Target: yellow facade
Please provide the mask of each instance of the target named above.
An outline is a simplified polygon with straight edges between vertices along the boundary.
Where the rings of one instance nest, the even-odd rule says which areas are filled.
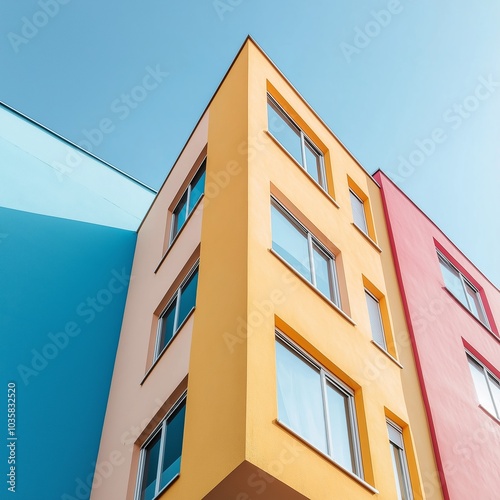
[[[436,470],[406,331],[405,320],[395,274],[379,188],[251,39],[247,40],[207,109],[207,159],[205,193],[197,219],[190,224],[201,224],[198,291],[192,325],[187,386],[187,402],[180,476],[158,497],[162,499],[363,499],[376,498],[396,500],[397,495],[386,422],[387,417],[402,428],[414,499],[443,497],[435,488],[431,496],[424,493],[421,469],[430,477]],[[363,473],[358,475],[347,472],[333,460],[280,423],[278,414],[276,362],[276,329],[353,391]],[[342,307],[335,306],[272,249],[271,196],[284,205],[335,257]],[[267,104],[268,92],[323,153],[327,186],[326,193],[268,131]],[[365,296],[365,288],[379,300],[388,352],[373,343]],[[368,236],[354,225],[349,189],[364,201]],[[128,500],[132,500],[140,444],[138,440],[130,454]],[[411,422],[404,388],[412,387]],[[132,301],[140,280],[130,286]],[[168,233],[168,216],[159,227]],[[415,447],[416,436],[421,464],[417,462]],[[142,244],[147,235],[140,232],[138,247]],[[176,364],[175,358],[157,362]],[[169,186],[168,178],[157,199]]]

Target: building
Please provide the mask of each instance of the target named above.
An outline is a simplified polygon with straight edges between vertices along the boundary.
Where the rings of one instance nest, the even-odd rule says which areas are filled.
[[[500,340],[497,321],[500,316],[500,292],[462,253],[381,171],[374,175],[381,187],[388,227],[411,338],[438,464],[444,496],[452,500],[497,499],[500,483],[498,468],[500,461]]]
[[[212,499],[371,499],[424,498],[426,477],[438,477],[390,245],[380,189],[254,42],[248,38],[207,107],[138,230],[137,244],[92,492],[91,500]],[[439,483],[426,498],[442,499]]]
[[[13,462],[5,463],[2,472],[12,473],[2,487],[12,487],[18,499],[52,498],[75,498],[76,488],[89,493],[100,439],[136,240],[136,230],[155,196],[152,190],[8,107],[0,104],[0,148],[1,164],[0,203],[0,329],[6,344],[0,353],[0,363],[5,384],[15,384],[15,437],[12,441]],[[2,410],[7,420],[7,396],[2,401]]]

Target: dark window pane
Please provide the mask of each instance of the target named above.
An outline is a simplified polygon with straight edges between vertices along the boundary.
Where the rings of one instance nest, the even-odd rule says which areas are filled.
[[[191,184],[191,190],[189,203],[189,207],[188,214],[192,211],[196,204],[199,200],[204,192],[205,178],[205,169],[206,159],[202,166],[196,175]]]
[[[268,130],[295,159],[299,164],[303,165],[300,132],[275,108],[274,104],[268,103]]]
[[[146,453],[142,488],[141,495],[141,500],[152,500],[155,496],[155,492],[158,469],[158,464],[160,448],[161,432],[159,432],[148,445],[145,452]]]
[[[165,314],[161,317],[161,334],[159,347],[158,352],[159,352],[169,343],[172,338],[174,334],[174,328],[175,312],[176,300],[174,300],[167,310]]]
[[[187,192],[186,192],[175,209],[174,214],[173,228],[172,239],[179,232],[186,220],[187,214]]]
[[[178,320],[177,325],[177,329],[185,319],[196,303],[196,296],[198,276],[198,270],[196,270],[183,287],[181,291]]]
[[[310,282],[312,282],[309,258],[308,240],[305,233],[297,228],[281,211],[272,205],[272,248],[295,269]]]
[[[183,438],[185,414],[185,400],[169,418],[167,422],[167,427],[165,445],[164,457],[162,466],[162,470],[160,482],[160,489],[167,485],[180,471],[180,463],[181,459]]]

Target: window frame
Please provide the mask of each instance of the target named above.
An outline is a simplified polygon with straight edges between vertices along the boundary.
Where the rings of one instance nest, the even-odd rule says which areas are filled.
[[[365,202],[349,187],[351,206],[353,221],[354,225],[359,229],[367,236],[371,238],[369,234],[368,224],[366,212]],[[352,201],[353,196],[361,205],[362,210],[364,226],[363,227],[358,224],[355,219],[355,213]]]
[[[301,360],[318,371],[320,378],[322,401],[322,405],[317,410],[322,412],[325,427],[327,451],[326,453],[318,448],[304,437],[296,430],[290,427],[281,420],[278,412],[277,422],[281,425],[290,430],[310,446],[326,456],[342,469],[364,481],[364,474],[355,400],[355,391],[334,375],[299,346],[285,335],[281,330],[275,328],[275,347],[277,342],[279,342],[289,349]],[[346,420],[349,426],[348,431],[349,436],[347,436],[351,446],[353,463],[353,471],[346,469],[343,465],[336,461],[332,454],[333,446],[330,420],[329,415],[327,393],[328,382],[334,386],[334,387],[347,397],[347,411]],[[276,368],[276,383],[278,383],[278,374]]]
[[[307,227],[303,224],[275,197],[271,195],[271,209],[274,206],[290,224],[303,233],[307,240],[308,254],[308,260],[311,277],[310,281],[298,271],[285,258],[280,256],[294,271],[307,281],[321,294],[338,308],[342,310],[342,303],[340,293],[335,255],[326,248],[312,233]],[[332,298],[327,297],[317,286],[317,282],[315,270],[314,255],[314,246],[328,258],[328,263],[329,285]],[[273,236],[272,219],[271,222],[271,248],[273,245]],[[277,251],[273,249],[274,252],[278,253]]]
[[[365,287],[364,289],[365,293],[365,298],[366,300],[366,295],[370,296],[377,304],[377,309],[379,322],[382,334],[383,342],[383,346],[374,338],[372,320],[370,313],[370,310],[367,302],[367,307],[369,319],[372,340],[380,347],[385,351],[388,352],[387,343],[387,334],[384,327],[384,323],[382,315],[382,311],[380,301],[376,296]]]
[[[301,160],[300,165],[310,178],[326,192],[328,192],[324,155],[320,148],[313,142],[303,130],[289,115],[273,96],[268,91],[267,96],[267,102],[284,121],[299,136],[301,152]],[[311,149],[313,153],[317,154],[320,163],[319,168],[319,181],[316,181],[308,171],[307,168],[306,149],[307,145]],[[268,117],[267,130],[285,150],[289,154],[293,156],[281,142],[278,137],[275,136],[269,128],[269,115]]]
[[[180,324],[178,324],[180,299],[182,295],[182,290],[193,275],[199,271],[199,258],[195,263],[188,272],[179,285],[161,312],[158,316],[158,322],[156,332],[155,347],[154,349],[153,362],[155,362],[167,348],[177,335],[196,307],[196,299],[195,304],[188,312]],[[169,341],[161,348],[160,347],[161,336],[166,313],[175,301],[174,323],[173,334]]]
[[[167,421],[182,404],[186,405],[187,399],[187,391],[186,389],[175,402],[161,421],[149,435],[140,448],[140,454],[138,462],[138,471],[134,496],[134,500],[141,500],[142,489],[142,485],[144,478],[144,472],[146,457],[146,448],[160,432],[161,433],[160,442],[160,449],[158,458],[157,473],[155,481],[155,495],[152,500],[157,498],[162,493],[180,476],[180,472],[175,475],[167,484],[160,489],[159,487],[161,474],[165,452],[165,442],[168,431]]]
[[[189,211],[190,200],[193,183],[201,171],[204,170],[206,175],[206,168],[207,156],[205,155],[195,172],[186,188],[183,192],[172,211],[171,225],[169,243],[171,246],[184,227],[190,216],[192,214],[203,197],[205,193],[205,188],[196,204]],[[183,199],[186,195],[186,212],[184,220],[178,230],[175,231],[176,228],[178,215],[175,213]],[[205,184],[206,182],[206,176],[205,178]]]
[[[490,330],[491,328],[484,306],[480,291],[466,278],[463,274],[440,250],[436,249],[440,266],[441,274],[443,278],[445,288],[479,321]],[[446,282],[441,267],[443,265],[449,267],[451,271],[457,273],[460,280],[467,304],[464,304],[456,294],[446,286]],[[477,308],[479,316],[474,313],[474,309],[470,303],[471,298],[467,290],[467,287],[473,291],[478,302],[479,308]]]
[[[500,379],[490,370],[486,367],[484,363],[480,361],[477,357],[473,355],[470,351],[466,350],[466,355],[469,367],[469,369],[477,399],[478,399],[480,406],[487,412],[495,418],[500,421],[500,407],[497,403],[494,396],[492,391],[490,378],[496,381],[496,382],[500,387]],[[479,397],[478,391],[471,371],[471,361],[479,366],[482,370],[486,383],[488,389],[488,393],[494,410],[496,414],[492,413],[484,406]]]
[[[405,446],[404,447],[403,429],[391,420],[387,418],[386,419],[389,442],[391,447],[397,448],[400,459],[403,476],[402,478],[405,489],[406,500],[412,500],[414,499],[411,481],[411,477],[408,465]],[[391,437],[389,427],[392,427],[393,430],[397,432],[400,438],[400,443],[395,442]],[[392,455],[393,452],[391,448],[391,456],[393,463],[393,470],[395,479],[397,485],[399,482],[399,476],[397,472]]]

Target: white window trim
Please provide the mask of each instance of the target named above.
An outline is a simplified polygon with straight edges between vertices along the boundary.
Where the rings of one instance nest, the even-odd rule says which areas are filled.
[[[372,293],[365,287],[365,293],[367,294],[377,302],[378,308],[378,317],[382,333],[383,341],[383,345],[380,345],[373,337],[373,330],[372,333],[372,339],[374,343],[375,343],[385,351],[387,352],[387,342],[386,333],[382,317],[382,313],[380,304],[380,300]],[[372,331],[371,319],[369,309],[368,309],[368,313],[370,322],[370,328]],[[368,305],[367,303],[367,309]]]
[[[411,483],[411,479],[409,471],[408,464],[405,447],[404,445],[403,430],[402,428],[389,419],[386,419],[387,425],[392,427],[396,432],[398,432],[401,438],[401,445],[393,441],[390,436],[390,434],[388,431],[390,445],[395,445],[400,451],[403,458],[403,462],[402,467],[403,477],[405,488],[405,493],[408,499],[409,500],[413,500],[413,495]],[[394,472],[395,478],[397,481],[397,473],[395,469]]]
[[[292,119],[280,104],[276,100],[272,95],[268,93],[268,102],[284,120],[293,129],[298,133],[301,145],[301,156],[302,162],[301,167],[323,190],[327,191],[325,166],[323,153],[305,133]],[[318,182],[311,176],[307,170],[306,151],[306,144],[318,155],[320,163],[319,182]],[[278,138],[273,135],[272,131],[268,130],[269,133],[281,144]],[[286,151],[287,149],[283,144],[282,146]]]
[[[335,256],[288,210],[280,201],[271,195],[271,206],[274,205],[293,225],[297,226],[300,231],[305,233],[308,244],[308,250],[309,264],[311,272],[311,283],[318,292],[340,309],[341,309],[341,302]],[[330,285],[332,298],[325,296],[317,286],[314,258],[314,244],[328,259],[328,269],[330,277]],[[297,271],[291,266],[296,273]]]
[[[189,317],[196,306],[192,307],[181,324],[178,324],[179,310],[178,306],[181,295],[182,289],[193,275],[199,268],[199,258],[186,275],[169,301],[158,317],[154,355],[153,361],[157,360],[165,349],[168,347]],[[161,334],[164,320],[164,316],[170,307],[176,301],[175,309],[173,334],[171,339],[160,349]]]
[[[160,440],[160,450],[158,462],[157,477],[155,483],[155,498],[167,488],[180,475],[178,474],[173,478],[160,490],[159,485],[158,477],[160,473],[165,451],[164,447],[165,443],[166,435],[167,420],[183,402],[185,402],[187,395],[187,389],[182,394],[172,406],[159,424],[155,428],[141,447],[139,461],[137,478],[135,491],[134,500],[140,500],[142,483],[144,476],[144,470],[146,455],[145,449],[148,445],[157,435],[160,431],[162,434]]]
[[[182,194],[179,199],[176,205],[172,211],[172,219],[170,233],[170,245],[172,244],[180,232],[181,232],[189,217],[196,207],[196,205],[189,212],[190,196],[191,196],[192,184],[194,180],[203,167],[204,165],[206,171],[206,164],[207,156],[205,156],[194,174],[191,179],[186,189]],[[187,192],[186,203],[186,213],[185,218],[181,226],[178,231],[174,234],[177,218],[175,212],[184,196]],[[200,201],[203,196],[204,192],[200,198]]]
[[[466,355],[478,364],[482,368],[486,381],[489,395],[496,413],[496,415],[492,415],[498,420],[500,420],[500,409],[497,404],[491,388],[489,377],[493,378],[495,380],[500,384],[499,378],[486,367],[484,363],[480,361],[477,357],[473,355],[470,351],[466,350]],[[479,400],[479,396],[476,389],[474,381],[472,381],[474,386],[475,392],[479,402],[480,406],[487,412],[491,414],[483,405]],[[467,359],[467,360],[469,364],[469,359]],[[470,365],[469,368],[470,371]]]
[[[364,475],[361,457],[360,443],[357,418],[354,398],[355,394],[353,390],[325,368],[277,328],[275,332],[277,339],[286,345],[296,353],[299,357],[319,371],[321,383],[323,416],[327,430],[327,456],[336,464],[343,469],[345,469],[341,464],[337,464],[332,455],[332,440],[326,394],[327,382],[329,382],[342,392],[348,397],[348,418],[349,430],[351,433],[353,456],[354,454],[354,472],[347,471],[364,480]],[[313,448],[317,448],[305,438],[297,434],[299,436]],[[277,420],[282,426],[289,427],[280,421],[278,416]],[[318,449],[320,453],[325,453]],[[294,429],[290,429],[295,433]]]
[[[452,264],[439,250],[437,250],[438,258],[443,260],[445,264],[450,266],[452,268],[458,273],[466,299],[467,303],[467,308],[471,314],[489,329],[491,328],[484,307],[481,295],[478,289],[461,273],[457,267]],[[473,312],[473,307],[471,306],[469,294],[467,292],[467,285],[475,292],[478,299],[480,314],[483,317],[477,317]],[[445,288],[454,296],[453,292],[447,288],[445,283]]]

